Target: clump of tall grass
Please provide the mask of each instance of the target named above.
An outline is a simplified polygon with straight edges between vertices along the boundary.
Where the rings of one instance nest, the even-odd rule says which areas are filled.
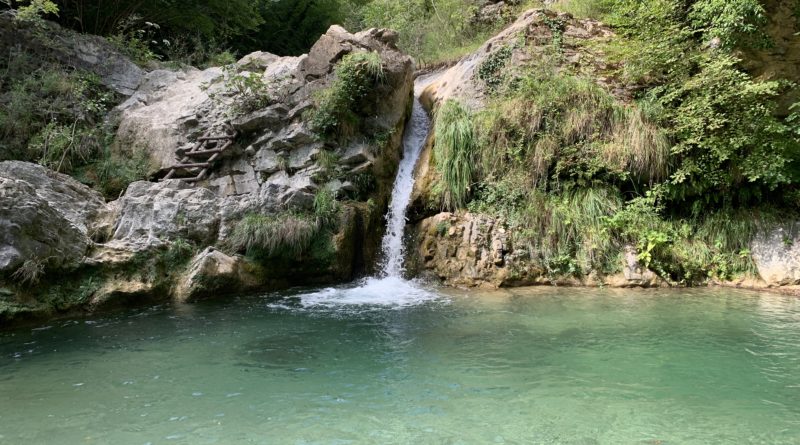
[[[33,286],[38,284],[45,271],[45,262],[37,258],[25,260],[22,265],[18,267],[12,275],[12,278],[17,281],[20,285],[26,286],[24,285]]]
[[[286,253],[296,256],[300,254],[308,248],[320,228],[314,219],[307,215],[286,212],[274,215],[248,214],[238,223],[228,240],[230,247],[237,251],[245,251],[248,255],[261,254],[268,256],[274,256]]]
[[[246,253],[253,256],[274,257],[286,254],[297,257],[306,252],[318,236],[333,228],[340,211],[340,207],[334,191],[326,187],[320,189],[315,195],[313,202],[313,212],[287,211],[267,215],[256,213],[247,214],[236,226],[227,241],[228,245],[232,250]]]
[[[458,102],[454,100],[448,100],[437,109],[434,133],[435,137],[434,154],[434,162],[441,179],[444,190],[442,203],[445,208],[454,209],[463,207],[468,199],[474,174],[474,160],[477,144],[470,111]]]
[[[514,229],[514,242],[517,247],[525,249],[529,254],[531,259],[553,275],[585,274],[592,270],[612,272],[618,268],[617,259],[620,249],[620,242],[607,228],[607,220],[623,206],[619,193],[609,188],[598,187],[575,189],[561,195],[554,195],[535,190],[531,191],[524,204],[512,218]]]
[[[325,187],[318,191],[315,195],[313,203],[314,215],[318,225],[323,226],[332,224],[339,212],[339,205],[336,199],[336,193],[329,188]]]
[[[511,83],[505,94],[492,101],[484,112],[477,116],[476,129],[480,141],[479,160],[484,175],[500,175],[511,169],[521,169],[530,172],[531,186],[544,185],[555,173],[563,177],[579,177],[590,171],[596,178],[601,175],[620,177],[631,176],[638,180],[650,183],[664,179],[668,174],[669,141],[661,130],[647,119],[645,115],[637,106],[622,106],[607,92],[589,80],[556,72],[550,68],[543,68]]]

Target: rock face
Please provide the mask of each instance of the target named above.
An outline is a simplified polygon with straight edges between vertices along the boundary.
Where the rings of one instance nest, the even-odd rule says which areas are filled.
[[[91,244],[90,236],[91,222],[101,212],[105,204],[100,194],[92,191],[68,176],[52,172],[38,165],[19,161],[0,162],[0,243],[0,272],[13,272],[26,261],[33,260],[54,268],[71,268],[79,265]]]
[[[483,63],[503,48],[511,48],[511,53],[505,69],[521,69],[538,63],[541,55],[552,51],[553,41],[556,36],[555,25],[560,24],[560,32],[562,59],[565,66],[578,71],[603,71],[608,66],[603,54],[585,43],[604,41],[611,38],[613,34],[611,30],[596,20],[586,19],[578,20],[567,14],[557,14],[551,11],[540,9],[533,9],[525,12],[513,23],[498,34],[487,41],[476,51],[466,56],[442,73],[437,80],[429,85],[422,94],[423,103],[430,108],[451,98],[458,99],[475,110],[482,107],[488,91],[484,81],[479,78],[479,72]],[[620,83],[615,80],[598,75],[596,80],[599,84],[604,85],[618,97],[629,98],[631,93]],[[485,8],[496,8],[504,2],[488,4]]]
[[[662,285],[662,280],[653,272],[641,266],[633,248],[626,246],[620,273],[608,277],[595,274],[580,278],[549,275],[545,270],[529,261],[527,252],[513,249],[512,237],[504,221],[484,215],[468,213],[441,213],[418,223],[412,230],[413,245],[418,248],[409,252],[411,272],[421,273],[430,272],[449,285],[468,288],[473,287],[495,288],[499,287],[550,284],[626,287],[654,287]]]
[[[334,25],[304,57],[280,57],[266,53],[252,53],[230,67],[179,71],[155,70],[136,81],[112,61],[107,81],[129,97],[114,110],[120,121],[116,142],[120,150],[145,150],[155,166],[154,179],[163,175],[203,133],[231,126],[236,132],[236,141],[199,184],[177,179],[159,182],[134,182],[118,200],[106,204],[100,195],[71,179],[30,163],[0,162],[0,319],[17,314],[48,314],[55,308],[46,297],[55,288],[61,296],[57,310],[87,309],[168,298],[187,301],[223,293],[315,283],[324,284],[351,279],[357,269],[373,263],[383,223],[380,217],[386,207],[401,151],[401,138],[412,99],[413,60],[396,49],[397,35],[391,31],[372,29],[354,35]],[[338,219],[315,232],[314,243],[296,255],[280,252],[255,264],[230,251],[229,236],[246,215],[255,214],[279,218],[300,213],[311,219],[315,197],[323,189],[332,190],[341,202]],[[339,59],[354,51],[372,51],[380,54],[384,75],[358,105],[359,127],[345,139],[323,140],[311,128],[306,114],[315,108],[316,93],[331,85]],[[62,283],[44,282],[28,286],[15,282],[12,275],[29,258],[45,262],[48,271],[73,270]],[[90,40],[68,48],[75,57],[89,64],[93,55],[102,60],[106,42]],[[0,40],[9,37],[3,27],[0,22]]]
[[[136,182],[130,185],[124,196],[114,204],[117,214],[115,227],[111,239],[105,245],[112,248],[121,248],[134,251],[143,251],[158,247],[170,241],[182,239],[201,245],[213,244],[216,240],[220,221],[217,196],[206,188],[194,188],[181,180],[172,180],[160,183]]]
[[[797,224],[790,224],[758,235],[752,243],[751,252],[761,278],[769,287],[800,285],[800,236]]]
[[[100,37],[77,33],[47,22],[41,30],[16,23],[13,12],[0,13],[0,48],[19,48],[38,57],[52,57],[66,65],[96,74],[103,85],[125,96],[133,94],[144,75],[144,71],[122,54],[106,40]]]

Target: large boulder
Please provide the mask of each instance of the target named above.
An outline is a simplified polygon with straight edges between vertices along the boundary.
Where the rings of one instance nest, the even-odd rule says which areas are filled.
[[[177,301],[185,302],[220,294],[229,294],[233,292],[242,291],[260,286],[264,283],[261,275],[257,274],[258,267],[247,262],[242,256],[230,256],[212,247],[208,247],[194,257],[188,269],[180,278],[173,295]]]
[[[756,265],[761,279],[769,286],[787,286],[800,284],[800,234],[797,229],[797,224],[788,224],[757,235],[751,246],[752,257]]]
[[[143,251],[162,246],[170,241],[182,239],[202,245],[212,244],[216,241],[219,225],[218,197],[206,188],[195,188],[179,179],[157,183],[153,183],[141,181],[131,184],[123,197],[114,204],[117,213],[116,222],[111,238],[104,246],[108,248],[121,248],[133,251]]]
[[[79,265],[91,243],[90,232],[93,222],[105,205],[101,195],[65,175],[56,173],[38,165],[19,161],[0,162],[0,243],[0,272],[12,272],[26,261],[33,260],[53,268],[70,268]]]
[[[125,96],[129,96],[137,89],[145,72],[106,40],[101,37],[88,34],[82,34],[60,27],[52,22],[44,22],[43,29],[16,20],[13,12],[0,13],[0,48],[19,48],[40,58],[53,58],[62,64],[96,74],[103,85]]]

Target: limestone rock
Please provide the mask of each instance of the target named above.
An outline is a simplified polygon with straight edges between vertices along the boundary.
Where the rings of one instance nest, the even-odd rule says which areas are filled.
[[[255,266],[250,265],[241,257],[237,256],[231,257],[213,247],[209,247],[194,257],[188,270],[180,279],[174,293],[175,299],[182,302],[192,301],[199,298],[211,296],[221,293],[229,293],[254,288],[262,284],[262,280],[255,274]]]
[[[797,224],[789,224],[759,235],[753,240],[751,250],[753,259],[757,267],[760,276],[768,286],[783,286],[800,284],[800,236],[797,229]]]
[[[231,123],[235,129],[244,132],[249,132],[266,129],[273,128],[284,120],[288,111],[284,105],[280,104],[276,104],[267,108],[250,113],[233,119]]]
[[[40,31],[29,24],[16,21],[12,12],[0,13],[0,47],[7,48],[19,47],[36,57],[51,57],[66,65],[96,74],[102,84],[122,95],[130,96],[138,87],[145,72],[103,38],[87,34],[82,34],[65,29],[51,22],[44,22],[44,30]],[[40,35],[47,35],[46,40]]]
[[[509,237],[509,232],[503,220],[484,215],[469,213],[441,213],[417,223],[411,232],[418,250],[409,252],[410,270],[419,273],[430,272],[449,285],[464,287],[479,287],[483,288],[546,284],[625,287],[656,287],[662,285],[663,280],[654,273],[640,264],[634,248],[630,246],[625,247],[621,274],[610,276],[604,276],[592,271],[585,277],[553,276],[532,260],[530,252],[514,246]]]
[[[212,244],[216,239],[219,225],[218,198],[213,192],[204,188],[194,188],[180,180],[173,180],[159,183],[137,182],[130,185],[126,193],[119,201],[119,215],[112,239],[106,244],[111,247],[123,247],[130,250],[140,251],[163,245],[167,241],[183,238],[204,245]]]
[[[35,164],[16,161],[0,162],[0,272],[13,271],[27,260],[37,260],[55,268],[78,266],[90,244],[89,231],[93,221],[105,204],[100,195],[66,175],[59,174]]]
[[[223,89],[221,85],[223,74],[221,68],[211,68],[201,71],[193,68],[185,71],[176,71],[159,70],[148,73],[138,91],[129,99],[117,108],[120,118],[120,125],[117,134],[117,140],[122,149],[142,149],[147,151],[157,168],[166,168],[176,163],[176,149],[189,145],[208,128],[224,121],[225,109],[212,99],[209,95],[220,94]]]
[[[263,71],[281,57],[267,52],[257,51],[246,55],[240,59],[237,63],[241,68],[250,71]]]

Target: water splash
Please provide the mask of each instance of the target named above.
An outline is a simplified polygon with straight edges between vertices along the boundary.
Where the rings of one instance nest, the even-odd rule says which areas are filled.
[[[387,221],[387,229],[382,241],[382,251],[384,258],[381,276],[386,277],[402,277],[404,270],[404,247],[403,238],[407,221],[406,216],[407,208],[409,204],[415,180],[413,175],[416,164],[426,140],[430,129],[430,120],[428,115],[419,100],[415,96],[411,117],[403,136],[403,157],[399,165],[398,172],[393,189],[389,209],[386,217]]]

